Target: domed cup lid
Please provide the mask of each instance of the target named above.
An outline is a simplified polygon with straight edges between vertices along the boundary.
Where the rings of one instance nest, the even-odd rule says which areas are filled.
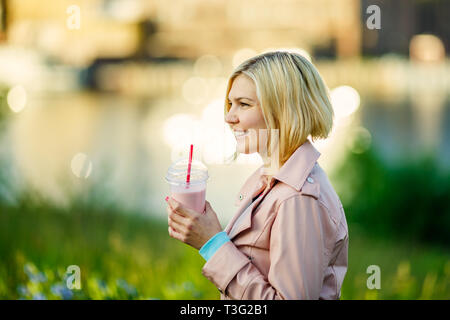
[[[165,180],[170,184],[181,185],[186,184],[188,167],[188,159],[182,159],[173,163],[169,168],[166,175]],[[189,185],[194,185],[204,183],[209,179],[207,167],[199,160],[192,160],[191,166],[190,181]]]

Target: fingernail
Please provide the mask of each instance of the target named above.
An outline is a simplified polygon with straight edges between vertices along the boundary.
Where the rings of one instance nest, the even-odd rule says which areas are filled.
[[[165,201],[167,202],[169,198],[170,197],[166,196]]]

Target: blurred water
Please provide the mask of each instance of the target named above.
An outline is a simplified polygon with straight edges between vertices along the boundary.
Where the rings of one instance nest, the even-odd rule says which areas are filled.
[[[441,167],[450,171],[450,101],[448,98],[440,102],[438,106],[434,105],[430,106],[426,104],[415,105],[416,102],[409,100],[387,103],[373,99],[366,101],[366,107],[361,110],[361,122],[372,134],[372,144],[375,149],[379,151],[380,156],[385,159],[386,163],[397,164],[409,159],[422,157],[426,154],[435,156]]]
[[[182,98],[166,95],[154,98],[92,92],[52,93],[30,93],[26,107],[18,113],[10,112],[0,143],[0,155],[3,160],[2,174],[7,176],[10,186],[0,190],[3,199],[12,199],[20,188],[33,187],[58,205],[65,205],[74,193],[90,192],[92,185],[103,190],[95,201],[166,218],[164,197],[168,194],[168,187],[163,178],[171,162],[173,150],[164,138],[164,122],[176,113],[188,113],[201,117],[204,105],[187,104]],[[328,142],[315,144],[322,153],[319,163],[327,170],[331,170],[347,149],[353,128],[361,126],[366,128],[372,143],[388,162],[396,161],[430,152],[438,154],[441,163],[448,168],[450,161],[450,102],[446,91],[413,90],[394,99],[361,93],[361,107],[352,117],[350,125],[336,124],[336,129]],[[260,164],[233,163],[228,165],[220,164],[208,164],[210,178],[206,196],[220,217],[223,224],[235,213],[234,200],[246,179]],[[331,78],[330,74],[323,70],[326,78]]]
[[[84,93],[73,94],[38,96],[32,98],[26,108],[20,114],[12,114],[8,121],[6,133],[2,137],[2,154],[7,155],[11,162],[9,167],[11,182],[18,188],[32,186],[58,205],[65,205],[70,199],[70,191],[81,192],[92,184],[103,190],[104,199],[98,198],[97,202],[112,202],[125,209],[137,210],[147,214],[165,217],[166,204],[164,200],[169,191],[164,176],[171,162],[171,149],[163,140],[163,121],[175,112],[171,107],[174,101],[162,100],[145,100],[113,95]],[[244,181],[257,167],[256,165],[208,165],[209,173],[207,199],[222,219],[225,223],[234,212],[234,199]],[[80,153],[86,156],[91,172],[86,179],[82,163],[79,172],[73,172],[73,161]]]

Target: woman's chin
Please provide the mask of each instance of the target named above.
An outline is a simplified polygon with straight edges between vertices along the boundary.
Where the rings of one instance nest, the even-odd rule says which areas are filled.
[[[250,154],[258,152],[257,147],[258,146],[251,146],[249,147],[244,144],[245,143],[239,143],[238,141],[237,147],[237,151],[242,154]]]

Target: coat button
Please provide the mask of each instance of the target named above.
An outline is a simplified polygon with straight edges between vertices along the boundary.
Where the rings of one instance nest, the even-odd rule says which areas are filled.
[[[308,177],[307,180],[309,183],[314,183],[314,179],[310,177]]]
[[[242,200],[243,197],[241,193],[239,196],[240,201],[241,200]]]

